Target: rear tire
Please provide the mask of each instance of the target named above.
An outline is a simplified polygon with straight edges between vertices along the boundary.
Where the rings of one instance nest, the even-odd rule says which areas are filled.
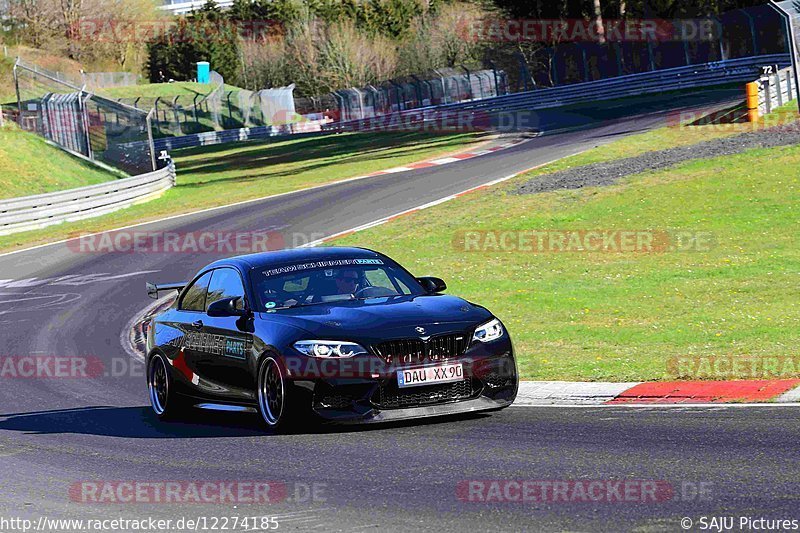
[[[186,413],[186,404],[174,391],[173,383],[170,372],[170,366],[161,354],[157,353],[150,358],[148,364],[147,373],[148,389],[151,407],[160,420],[172,420],[180,417]]]
[[[287,431],[295,426],[296,418],[294,414],[296,406],[290,405],[291,396],[290,391],[290,386],[285,379],[284,372],[276,359],[269,355],[260,361],[257,376],[257,388],[258,410],[266,427],[274,431]]]

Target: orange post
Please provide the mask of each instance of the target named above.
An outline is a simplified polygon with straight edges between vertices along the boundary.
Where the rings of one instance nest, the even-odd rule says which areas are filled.
[[[757,122],[759,118],[758,99],[759,82],[751,82],[746,85],[746,102],[748,113],[748,118],[749,122]]]

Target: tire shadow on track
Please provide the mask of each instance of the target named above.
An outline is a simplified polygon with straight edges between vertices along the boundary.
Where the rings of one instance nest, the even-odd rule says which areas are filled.
[[[155,439],[271,436],[275,434],[262,427],[256,414],[225,413],[197,410],[189,414],[181,421],[164,422],[159,420],[149,407],[126,407],[92,406],[79,408],[19,413],[0,414],[0,431],[14,431],[29,434],[79,434],[125,438]],[[413,426],[417,427],[488,418],[490,414],[468,413],[454,416],[361,425],[331,425],[312,420],[306,426],[292,429],[289,433],[293,435],[308,434],[353,433],[391,429]]]

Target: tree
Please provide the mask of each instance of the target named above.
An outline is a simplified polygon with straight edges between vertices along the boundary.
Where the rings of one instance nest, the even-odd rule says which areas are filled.
[[[175,25],[166,33],[158,36],[148,43],[148,57],[147,68],[150,80],[154,82],[160,81],[163,77],[181,80],[189,80],[195,77],[195,64],[200,61],[209,61],[212,69],[220,73],[227,82],[235,85],[238,81],[240,70],[240,58],[239,37],[236,25],[229,22],[213,1],[209,1],[201,10],[187,17],[179,17]]]

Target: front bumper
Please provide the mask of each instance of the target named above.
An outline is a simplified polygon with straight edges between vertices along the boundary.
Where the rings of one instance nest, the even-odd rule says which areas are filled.
[[[337,377],[319,377],[315,379],[296,379],[292,382],[295,393],[301,403],[311,406],[312,411],[322,420],[340,423],[374,423],[502,409],[512,404],[516,396],[518,387],[518,376],[510,342],[501,345],[470,350],[462,357],[447,359],[447,363],[463,363],[464,380],[452,383],[428,385],[401,389],[397,384],[396,374],[394,370],[370,377],[345,378]]]

